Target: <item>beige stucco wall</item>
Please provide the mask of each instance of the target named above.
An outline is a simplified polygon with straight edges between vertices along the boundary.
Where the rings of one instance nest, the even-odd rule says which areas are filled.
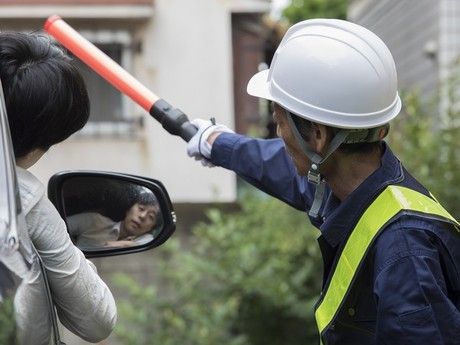
[[[188,114],[190,118],[208,118],[214,115],[218,122],[233,128],[234,122],[233,117],[231,15],[232,11],[243,12],[259,11],[269,7],[269,1],[175,0],[156,0],[152,17],[142,31],[137,32],[142,44],[142,53],[134,58],[132,72],[158,95]],[[91,169],[110,170],[148,176],[162,180],[168,189],[173,202],[225,202],[234,201],[236,197],[236,179],[233,173],[217,168],[211,169],[205,168],[185,155],[186,145],[180,138],[171,136],[154,120],[137,106],[135,113],[145,114],[145,125],[132,139],[109,136],[83,136],[72,138],[50,150],[45,156],[32,170],[45,183],[52,174],[62,170],[75,169]]]
[[[190,118],[215,116],[218,121],[233,128],[232,62],[231,31],[230,14],[220,0],[157,0],[155,7],[155,13],[145,35],[145,74],[151,76],[152,89],[168,101],[188,114]],[[211,169],[205,168],[185,156],[185,143],[180,139],[170,136],[151,119],[147,132],[147,139],[153,156],[151,168],[157,177],[163,180],[170,190],[174,200],[183,201],[234,201],[236,192],[234,175],[221,169]]]

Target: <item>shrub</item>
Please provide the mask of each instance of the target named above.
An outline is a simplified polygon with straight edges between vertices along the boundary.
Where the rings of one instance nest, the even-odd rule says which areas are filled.
[[[241,202],[241,211],[229,215],[215,209],[208,211],[209,223],[198,225],[193,231],[193,238],[189,248],[183,248],[176,239],[168,241],[162,250],[164,258],[160,262],[158,290],[153,287],[143,288],[127,276],[117,275],[117,283],[129,291],[130,298],[119,303],[120,321],[116,331],[124,344],[201,345],[230,344],[228,345],[313,344],[317,342],[317,332],[313,315],[313,306],[317,299],[321,284],[322,265],[316,240],[317,231],[307,226],[308,222],[305,214],[298,212],[274,199],[250,195]]]

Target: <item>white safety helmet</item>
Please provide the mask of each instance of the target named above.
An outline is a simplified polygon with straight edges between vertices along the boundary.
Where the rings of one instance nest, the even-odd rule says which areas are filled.
[[[394,60],[389,50],[380,38],[370,31],[354,23],[335,19],[314,19],[301,22],[291,27],[286,33],[275,54],[269,70],[262,71],[253,76],[246,89],[250,95],[270,100],[278,104],[293,114],[314,122],[334,127],[353,129],[378,127],[389,122],[400,112],[401,102],[397,90],[397,78]]]
[[[395,65],[392,55],[382,40],[370,31],[358,25],[346,21],[333,19],[314,19],[301,22],[293,26],[287,31],[276,52],[269,69],[258,73],[249,81],[247,89],[250,95],[271,100],[285,109],[290,127],[301,149],[310,160],[310,168],[308,172],[308,180],[316,185],[315,195],[309,214],[313,217],[317,217],[322,204],[325,191],[325,180],[321,173],[320,167],[337,148],[343,143],[373,142],[382,139],[388,131],[388,124],[401,110],[401,101],[397,91],[397,78]],[[321,155],[313,150],[306,144],[293,120],[293,116],[298,116],[313,122],[340,129],[331,140],[325,153]]]

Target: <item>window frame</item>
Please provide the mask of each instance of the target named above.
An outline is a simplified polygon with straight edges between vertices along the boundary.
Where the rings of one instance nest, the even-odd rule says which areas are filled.
[[[128,97],[120,93],[121,101],[121,120],[117,121],[88,121],[84,128],[75,134],[76,137],[124,136],[136,134],[139,124],[135,115],[135,110],[134,105],[130,102]],[[134,54],[133,47],[133,37],[130,31],[123,29],[115,30],[102,29],[98,30],[80,30],[81,35],[97,46],[104,44],[119,44],[121,47],[121,61],[115,61],[128,71],[132,70]],[[108,82],[107,88],[114,88]]]

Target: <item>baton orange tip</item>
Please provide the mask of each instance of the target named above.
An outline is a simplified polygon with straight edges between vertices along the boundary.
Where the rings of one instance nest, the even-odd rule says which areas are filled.
[[[44,25],[45,32],[46,31],[48,31],[49,27],[56,21],[61,19],[62,18],[58,15],[51,15],[46,21]]]

